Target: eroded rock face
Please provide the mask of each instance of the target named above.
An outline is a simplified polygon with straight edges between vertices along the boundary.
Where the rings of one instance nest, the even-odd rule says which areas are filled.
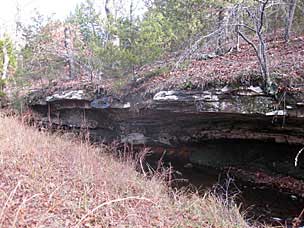
[[[265,95],[261,88],[252,86],[233,89],[227,87],[206,91],[161,91],[154,95],[153,99],[134,102],[130,99],[120,99],[99,90],[93,91],[87,91],[83,89],[59,91],[49,94],[45,92],[35,91],[28,96],[28,103],[32,110],[37,113],[41,121],[74,128],[88,127],[93,135],[98,139],[105,140],[120,140],[137,144],[170,146],[174,147],[214,139],[248,139],[263,140],[283,143],[300,144],[304,142],[304,107],[301,100],[294,101],[290,104],[285,101],[285,107],[278,105],[278,101],[273,97]]]
[[[28,104],[35,113],[38,120],[47,125],[62,126],[75,129],[88,128],[92,137],[103,142],[109,142],[116,140],[135,145],[144,145],[155,148],[156,153],[161,148],[166,149],[168,155],[179,157],[198,165],[221,167],[249,164],[260,164],[262,159],[266,166],[270,164],[276,164],[270,169],[276,171],[276,167],[283,167],[284,172],[288,174],[293,170],[293,156],[301,147],[304,142],[304,113],[303,96],[288,94],[284,97],[284,102],[280,102],[274,97],[264,94],[261,88],[252,86],[234,89],[227,87],[205,91],[161,91],[157,93],[150,99],[142,100],[138,97],[118,98],[99,89],[70,89],[53,92],[34,91],[28,97]],[[295,176],[300,178],[304,177],[304,173],[301,167]],[[282,158],[286,153],[290,153],[288,158],[276,160],[276,154]],[[271,158],[265,158],[265,154],[271,154]],[[287,159],[289,164],[284,164]],[[225,143],[213,143],[220,141]]]

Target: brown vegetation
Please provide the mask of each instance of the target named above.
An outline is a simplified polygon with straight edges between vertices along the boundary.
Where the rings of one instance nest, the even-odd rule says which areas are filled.
[[[205,60],[192,60],[187,67],[158,75],[147,80],[136,88],[136,91],[148,91],[153,92],[164,89],[177,88],[185,89],[202,88],[212,85],[220,85],[224,86],[228,84],[261,84],[262,77],[260,76],[258,63],[254,52],[248,44],[242,44],[238,52],[234,52],[220,56]],[[304,61],[304,50],[303,52],[304,39],[303,35],[293,39],[292,39],[288,45],[282,40],[268,40],[268,47],[267,52],[269,56],[269,66],[271,74],[271,77],[277,81],[279,85],[286,86],[294,86],[298,87],[303,85],[304,79],[303,65]]]
[[[249,227],[236,205],[229,205],[219,198],[207,193],[202,198],[195,194],[176,192],[169,188],[159,175],[148,179],[136,172],[132,162],[121,162],[106,152],[105,148],[93,146],[86,142],[81,141],[67,135],[61,136],[51,135],[25,126],[15,119],[5,117],[1,117],[0,122],[0,228],[15,227],[164,227],[211,227],[224,228]]]

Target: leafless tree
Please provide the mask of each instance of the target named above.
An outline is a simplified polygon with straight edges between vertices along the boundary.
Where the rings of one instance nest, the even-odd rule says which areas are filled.
[[[258,44],[256,45],[253,40],[248,37],[241,29],[238,29],[238,34],[250,45],[251,45],[255,52],[260,66],[262,76],[263,76],[265,87],[267,92],[270,92],[271,82],[268,63],[267,49],[266,44],[265,38],[263,34],[263,28],[265,24],[266,15],[266,9],[269,5],[270,0],[259,0],[255,7],[248,7],[245,5],[239,5],[238,12],[245,12],[248,16],[249,20],[250,20],[252,25],[243,23],[244,24],[238,24],[237,26],[241,27],[250,32],[254,32],[255,36],[258,40]]]
[[[72,47],[71,35],[71,31],[67,26],[64,30],[65,40],[64,42],[66,50],[67,50],[68,61],[69,69],[69,78],[72,79],[75,77],[74,70],[74,57]]]
[[[218,54],[222,54],[223,52],[222,48],[223,46],[224,39],[226,35],[227,25],[227,9],[224,7],[220,7],[219,11],[218,12],[218,21],[217,30],[219,30],[220,31],[217,38],[217,44],[216,53]]]
[[[295,11],[297,4],[297,0],[288,0],[288,9],[286,17],[285,27],[285,31],[284,36],[285,42],[288,42],[290,38],[290,34],[293,22]]]
[[[9,57],[7,48],[7,44],[4,40],[2,48],[3,60],[2,72],[1,79],[5,80],[6,78],[7,80],[7,75],[9,64]]]
[[[110,4],[110,0],[106,0],[105,3],[105,9],[106,15],[109,20],[111,13],[109,5]]]

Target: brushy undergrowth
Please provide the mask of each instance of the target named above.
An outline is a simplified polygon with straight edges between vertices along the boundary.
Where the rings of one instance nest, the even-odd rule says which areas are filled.
[[[170,227],[183,228],[187,227],[240,228],[249,227],[236,205],[224,206],[223,200],[209,193],[204,196],[199,196],[193,193],[177,192],[170,189],[158,174],[151,178],[147,178],[135,171],[135,165],[131,162],[122,162],[105,152],[105,148],[95,146],[66,135],[56,135],[45,132],[40,132],[23,124],[14,118],[0,117],[0,228],[17,227],[73,227],[77,228],[102,227]]]

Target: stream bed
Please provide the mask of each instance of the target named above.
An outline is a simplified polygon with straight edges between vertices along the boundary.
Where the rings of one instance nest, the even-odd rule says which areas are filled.
[[[274,188],[270,188],[240,181],[229,175],[229,173],[217,170],[203,169],[192,168],[188,169],[176,166],[176,168],[181,175],[181,179],[185,180],[177,181],[176,186],[181,187],[193,186],[201,191],[202,193],[207,190],[210,190],[222,195],[225,197],[226,193],[229,197],[233,197],[238,204],[242,204],[241,208],[245,212],[248,219],[257,220],[260,222],[275,225],[283,224],[284,225],[291,226],[292,220],[296,217],[298,217],[304,207],[304,198],[290,194],[282,192]]]
[[[282,225],[285,227],[292,227],[292,221],[294,218],[299,216],[304,207],[304,197],[303,197],[289,193],[283,192],[276,188],[271,188],[262,185],[258,185],[240,180],[229,173],[229,170],[218,169],[209,167],[196,167],[189,163],[185,165],[179,162],[175,162],[171,159],[164,159],[164,166],[171,167],[173,170],[172,187],[177,189],[188,188],[198,191],[203,195],[207,191],[211,191],[222,196],[231,199],[233,198],[236,203],[241,206],[241,210],[245,213],[245,217],[250,221],[257,221],[271,225]],[[157,160],[152,156],[154,158],[147,159],[148,164],[152,166],[156,164]],[[304,223],[300,225],[304,226]]]

